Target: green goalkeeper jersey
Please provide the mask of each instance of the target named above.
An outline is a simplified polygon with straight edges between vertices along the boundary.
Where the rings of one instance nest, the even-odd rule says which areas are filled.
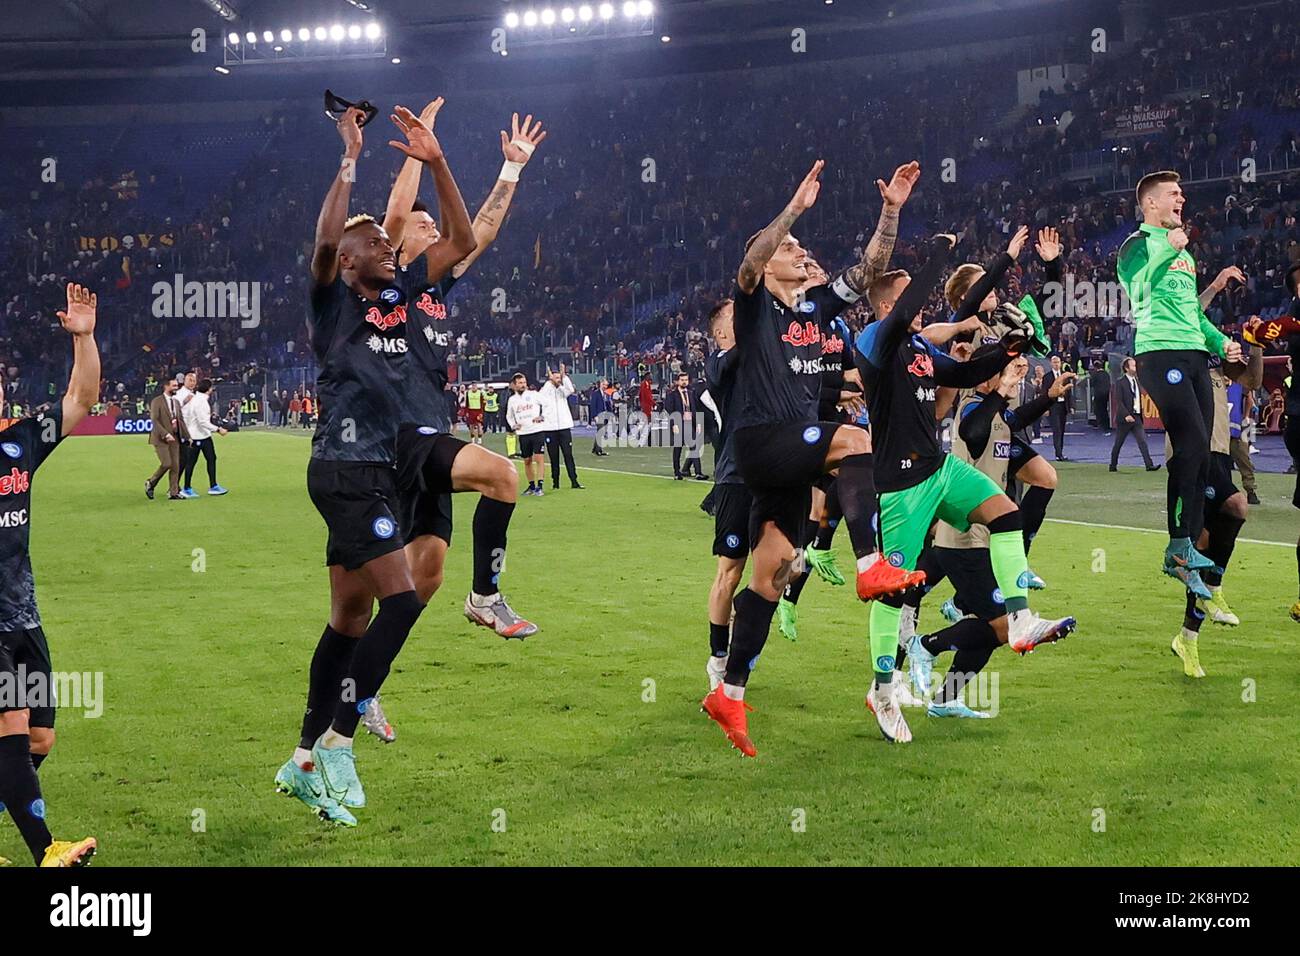
[[[1124,241],[1118,253],[1117,266],[1118,278],[1129,298],[1135,325],[1135,355],[1158,350],[1196,350],[1223,356],[1228,338],[1215,327],[1202,310],[1198,297],[1195,260],[1186,249],[1179,251],[1168,241],[1168,229],[1144,224]]]

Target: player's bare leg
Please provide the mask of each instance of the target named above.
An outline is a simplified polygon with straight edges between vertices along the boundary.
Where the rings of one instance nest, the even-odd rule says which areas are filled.
[[[732,616],[732,603],[739,586],[747,562],[746,558],[734,558],[719,556],[716,574],[709,594],[709,616],[711,635],[711,653],[706,668],[711,693],[722,683],[725,673],[729,649],[729,634]],[[727,638],[726,642],[722,640],[724,634]]]

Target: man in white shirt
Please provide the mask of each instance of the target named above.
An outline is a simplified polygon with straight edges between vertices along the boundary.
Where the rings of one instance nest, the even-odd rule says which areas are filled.
[[[182,417],[191,440],[185,464],[184,486],[180,494],[188,499],[200,497],[191,487],[193,473],[200,453],[205,457],[209,479],[209,495],[217,496],[226,494],[227,490],[217,482],[215,445],[212,437],[217,434],[226,435],[228,431],[213,422],[210,402],[211,382],[206,379],[198,383],[182,411]]]
[[[524,495],[543,496],[542,477],[544,473],[543,448],[545,435],[543,431],[545,419],[542,412],[539,393],[528,388],[528,383],[524,373],[516,373],[509,384],[512,392],[507,404],[506,419],[508,425],[518,438],[520,454],[524,460],[524,466],[529,485]]]
[[[1153,464],[1147,445],[1141,401],[1141,391],[1136,375],[1136,364],[1134,358],[1126,358],[1122,365],[1123,374],[1116,384],[1117,406],[1115,436],[1111,452],[1109,471],[1117,472],[1119,454],[1129,432],[1134,434],[1148,472],[1158,470],[1159,466]]]
[[[560,457],[562,453],[572,489],[581,489],[572,452],[572,432],[573,420],[567,397],[574,394],[575,389],[567,374],[566,366],[561,363],[559,371],[548,371],[548,381],[542,385],[538,393],[544,418],[545,443],[550,458],[553,489],[559,489]]]

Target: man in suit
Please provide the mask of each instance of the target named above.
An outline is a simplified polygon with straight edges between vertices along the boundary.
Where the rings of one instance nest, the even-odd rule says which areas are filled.
[[[674,385],[663,398],[664,410],[669,415],[673,461],[674,478],[680,480],[690,476],[693,469],[696,480],[703,480],[707,477],[702,473],[701,458],[702,424],[698,397],[692,392],[688,373],[682,372],[677,375]],[[687,451],[685,471],[681,468],[682,451]]]
[[[154,489],[165,474],[169,477],[169,500],[185,500],[180,491],[179,479],[181,470],[182,444],[190,438],[184,424],[180,403],[176,396],[177,384],[174,378],[163,382],[163,391],[150,403],[151,430],[149,434],[149,442],[154,449],[160,463],[159,467],[145,483],[145,494],[151,501],[154,497]]]
[[[1068,461],[1064,454],[1064,436],[1066,423],[1072,404],[1072,390],[1067,390],[1050,405],[1049,415],[1053,431],[1053,441],[1056,461]],[[1050,359],[1051,369],[1044,375],[1043,394],[1050,390],[1053,384],[1063,371],[1062,360],[1060,354],[1053,354]]]
[[[1148,471],[1156,471],[1160,466],[1153,464],[1147,445],[1141,401],[1141,389],[1136,376],[1136,361],[1132,358],[1125,358],[1122,367],[1122,375],[1117,383],[1117,423],[1109,468],[1110,472],[1116,472],[1121,449],[1130,431],[1134,434]]]
[[[1095,427],[1107,433],[1111,432],[1110,411],[1110,396],[1111,380],[1103,360],[1097,359],[1093,364],[1090,380]]]

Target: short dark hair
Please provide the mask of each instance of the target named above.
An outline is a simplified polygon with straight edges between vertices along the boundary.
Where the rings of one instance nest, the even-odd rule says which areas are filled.
[[[1150,191],[1160,184],[1169,182],[1178,183],[1181,177],[1178,172],[1171,170],[1163,170],[1146,174],[1139,181],[1136,188],[1136,196],[1139,206]]]
[[[203,379],[196,385],[196,391],[200,393],[205,393],[211,390],[212,386],[212,382],[208,379]]]
[[[429,209],[425,203],[418,199],[413,202],[411,211],[414,213],[417,212],[423,212],[428,213]]]
[[[909,278],[909,273],[902,269],[895,269],[884,273],[871,283],[867,291],[867,299],[877,320],[886,317],[880,313],[879,303],[885,291],[897,281],[902,279]]]
[[[708,313],[707,323],[711,333],[720,319],[727,306],[733,304],[732,298],[725,298],[714,305]]]

